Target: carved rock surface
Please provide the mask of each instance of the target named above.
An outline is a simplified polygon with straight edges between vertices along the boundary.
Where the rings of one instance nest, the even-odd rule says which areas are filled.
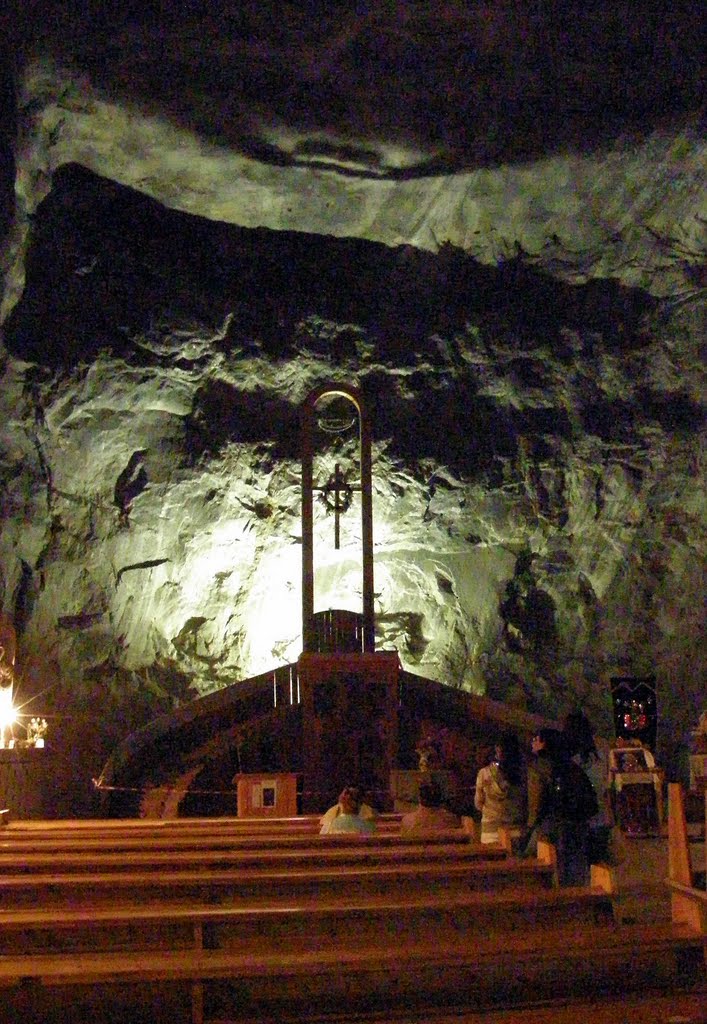
[[[238,65],[236,35],[225,33],[210,77],[199,64],[177,89],[167,72],[197,45],[195,36],[177,32],[160,71],[148,57],[156,34],[146,22],[125,27],[120,53],[99,36],[65,35],[63,61],[54,35],[27,49],[19,74],[16,198],[6,245],[0,438],[0,595],[19,633],[19,696],[52,717],[52,737],[66,768],[58,782],[80,806],[82,786],[126,732],[178,702],[296,658],[301,648],[298,409],[310,389],[328,378],[360,386],[373,421],[376,608],[379,646],[398,648],[405,668],[553,716],[582,701],[600,731],[611,734],[609,676],[657,674],[662,759],[677,772],[681,745],[701,710],[704,510],[701,340],[704,330],[703,143],[687,108],[634,132],[638,108],[627,100],[606,134],[578,122],[527,138],[524,163],[507,139],[533,110],[520,106],[502,122],[500,98],[486,127],[460,133],[460,92],[443,119],[418,81],[428,118],[401,128],[407,106],[382,112],[357,78],[356,54],[378,34],[385,54],[403,59],[392,34],[359,17],[308,65],[302,48],[289,85],[274,89],[274,37],[261,37],[269,108],[241,97],[238,118],[227,118],[235,87],[219,85],[216,70]],[[322,600],[333,606],[356,607],[360,586],[357,560],[347,551],[321,573]],[[360,130],[342,129],[333,84],[350,99]],[[325,56],[349,71],[350,90],[324,72]],[[516,89],[508,60],[503,74],[482,79],[511,94]],[[303,100],[308,66],[327,105]],[[491,154],[478,148],[505,122],[508,135]]]

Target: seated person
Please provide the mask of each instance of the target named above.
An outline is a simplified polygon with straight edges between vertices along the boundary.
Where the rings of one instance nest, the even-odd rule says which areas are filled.
[[[417,810],[404,815],[401,821],[401,834],[433,833],[462,827],[460,817],[443,807],[440,788],[434,780],[427,780],[420,783],[419,792],[419,806]]]
[[[375,831],[375,821],[372,809],[361,803],[361,792],[358,786],[347,786],[342,791],[339,797],[339,802],[322,817],[320,835],[357,832],[362,833],[370,833]],[[367,817],[361,812],[366,807]]]

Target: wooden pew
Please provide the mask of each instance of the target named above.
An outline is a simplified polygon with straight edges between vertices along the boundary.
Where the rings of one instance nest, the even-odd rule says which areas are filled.
[[[499,847],[383,840],[379,837],[297,837],[297,843],[264,831],[259,851],[246,835],[233,851],[210,848],[205,859],[192,847],[169,851],[170,836],[145,853],[116,849],[104,855],[116,870],[92,872],[101,849],[54,850],[53,863],[75,860],[75,871],[32,871],[0,875],[0,1019],[42,1022],[167,1021],[171,1024],[310,1019],[314,1010],[336,1015],[399,1012],[402,1006],[418,1008],[427,1021],[437,1005],[473,1013],[479,1023],[500,1006],[566,1002],[621,993],[698,986],[704,953],[704,936],[688,922],[656,926],[616,926],[605,892],[557,889],[552,847],[541,848],[539,861],[518,861]],[[232,854],[240,867],[215,870],[208,865]],[[182,868],[169,867],[166,859],[183,856]],[[184,867],[196,856],[198,870]]]
[[[373,836],[317,837],[305,845],[288,845],[236,846],[219,849],[173,849],[166,847],[132,850],[85,850],[57,852],[0,852],[0,875],[15,874],[45,873],[59,867],[63,871],[74,873],[134,871],[217,870],[306,869],[311,866],[399,865],[420,863],[425,866],[440,862],[450,864],[472,860],[505,858],[505,852],[499,847],[492,849],[469,843],[410,842],[406,840],[393,843],[380,842]]]
[[[258,826],[266,829],[281,828],[289,831],[298,827],[317,827],[321,815],[300,815],[291,817],[276,817],[248,818],[235,816],[168,818],[88,818],[50,819],[15,819],[10,822],[12,830],[27,831],[39,834],[65,830],[78,833],[91,831],[96,829],[114,831],[163,829],[167,830],[175,828],[182,830],[209,828],[221,825],[251,829]],[[400,819],[400,815],[381,815],[381,819],[392,818]]]
[[[618,894],[618,887],[615,869],[607,864],[590,864],[590,884],[592,888],[600,889],[606,893],[614,896]],[[538,839],[538,860],[552,868],[553,874],[553,885],[559,885],[557,870],[557,854],[554,845],[543,839]],[[522,830],[518,828],[501,827],[499,831],[499,841],[501,846],[510,855],[512,854],[514,841],[520,837]]]
[[[152,833],[185,835],[218,832],[261,835],[266,834],[319,834],[321,815],[308,815],[285,818],[244,818],[230,817],[153,819],[143,818],[109,819],[72,819],[8,820],[8,835],[21,835],[37,839],[97,835],[146,835]],[[377,815],[376,822],[378,832],[398,832],[402,815],[394,813]]]
[[[173,851],[238,850],[294,850],[311,848],[313,843],[325,842],[338,848],[347,846],[358,847],[402,848],[418,845],[423,837],[389,832],[361,835],[345,833],[322,837],[309,834],[266,833],[260,836],[235,832],[225,833],[215,832],[196,835],[185,835],[156,833],[137,838],[133,835],[74,837],[45,837],[38,842],[29,837],[0,836],[0,855],[81,853],[91,851],[108,853],[169,850]],[[470,836],[460,829],[434,833],[434,841],[438,845],[470,846]]]
[[[574,999],[569,1003],[555,1004],[545,1003],[540,1007],[525,1007],[499,1010],[456,1010],[451,1013],[427,1009],[394,1015],[396,1024],[583,1024],[587,1022],[594,1024],[705,1024],[705,992],[673,992],[669,995],[653,990],[641,994],[593,995],[591,999]]]
[[[276,896],[266,902],[259,898],[243,898],[228,907],[199,902],[123,904],[117,901],[103,907],[63,907],[4,910],[0,916],[0,954],[178,949],[225,949],[275,952],[279,949],[315,950],[334,942],[351,949],[417,940],[421,935],[433,934],[465,945],[484,937],[541,928],[571,937],[584,928],[613,922],[612,902],[602,890],[567,889],[560,890],[487,892],[437,892],[406,896],[395,893],[304,897],[294,901],[288,895]]]
[[[471,858],[451,864],[445,861],[430,864],[420,860],[412,863],[366,864],[294,867],[187,871],[183,870],[90,872],[70,873],[59,868],[53,872],[0,875],[0,906],[6,908],[26,906],[61,906],[70,901],[76,906],[106,905],[117,899],[137,904],[162,899],[180,902],[194,900],[222,903],[259,895],[264,901],[286,893],[294,900],[313,894],[325,898],[343,891],[352,894],[387,894],[393,888],[406,895],[444,891],[460,893],[465,891],[538,890],[552,887],[552,869],[536,861],[511,861],[504,859]]]
[[[61,839],[100,839],[141,838],[160,835],[164,837],[179,836],[199,837],[218,834],[236,836],[299,835],[312,836],[319,834],[319,823],[312,820],[294,820],[290,823],[272,821],[264,822],[245,820],[239,823],[236,819],[194,819],[183,825],[179,818],[147,823],[124,822],[117,825],[98,821],[76,827],[71,822],[50,822],[48,827],[38,827],[38,823],[12,821],[2,835],[4,841],[21,840],[36,842],[54,842]],[[400,830],[391,823],[384,823],[380,829],[381,834]]]
[[[0,994],[10,1019],[71,1020],[73,1024],[121,1019],[154,1019],[180,1024],[184,1022],[311,1019],[313,1012],[335,1016],[392,1012],[402,1006],[412,1009],[439,1006],[472,1008],[476,1011],[542,1002],[567,1002],[601,995],[683,990],[699,985],[702,945],[692,930],[669,923],[663,927],[613,926],[609,937],[604,928],[588,928],[571,938],[542,930],[476,938],[473,944],[425,935],[412,942],[362,948],[339,944],[314,950],[240,951],[216,949],[105,953],[50,954],[0,958]]]

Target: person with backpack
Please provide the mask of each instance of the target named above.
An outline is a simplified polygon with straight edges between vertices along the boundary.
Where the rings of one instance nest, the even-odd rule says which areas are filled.
[[[599,754],[589,718],[579,709],[568,713],[564,721],[563,732],[566,746],[571,757],[585,772],[593,786],[597,802],[597,813],[587,821],[589,832],[589,844],[588,855],[590,864],[598,863],[616,866],[626,858],[626,849],[621,830],[615,820],[609,797],[608,784],[609,773],[608,758]]]
[[[558,878],[560,886],[589,885],[589,867],[588,852],[590,819],[597,813],[598,807],[592,784],[583,769],[572,759],[562,733],[552,729],[540,729],[532,740],[534,759],[528,770],[528,827],[526,847],[536,843],[538,837],[544,837],[556,846]]]
[[[613,823],[610,809],[608,787],[608,762],[606,757],[601,757],[597,748],[590,721],[582,710],[573,710],[566,715],[563,725],[563,736],[570,757],[585,771],[593,786],[599,808],[590,822],[590,826],[607,826]]]

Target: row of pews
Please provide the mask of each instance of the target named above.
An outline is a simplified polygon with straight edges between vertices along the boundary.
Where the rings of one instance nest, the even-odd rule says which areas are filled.
[[[562,1024],[590,1018],[596,1024],[705,1020],[705,928],[700,891],[675,880],[675,920],[658,925],[622,925],[613,916],[610,869],[593,876],[602,885],[558,890],[552,849],[541,843],[537,861],[514,858],[508,841],[484,847],[459,830],[423,840],[399,835],[399,817],[383,815],[375,836],[319,836],[316,817],[261,821],[242,819],[147,821],[10,822],[0,830],[0,1022],[164,1022],[168,1024],[235,1024],[297,1021],[488,1024]]]

